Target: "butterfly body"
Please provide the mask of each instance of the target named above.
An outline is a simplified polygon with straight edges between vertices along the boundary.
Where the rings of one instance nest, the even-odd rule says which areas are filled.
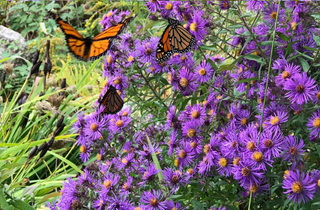
[[[181,25],[178,20],[176,20],[169,18],[168,21],[169,24],[164,31],[159,41],[156,52],[156,60],[158,63],[162,63],[166,61],[175,53],[184,53],[190,50],[195,44],[196,43],[195,36],[192,34]]]
[[[93,38],[88,37],[84,38],[80,33],[64,21],[58,16],[50,12],[49,13],[55,20],[65,35],[66,42],[68,47],[70,51],[74,56],[80,60],[86,61],[90,60],[93,61],[106,54],[110,47],[112,43],[112,39],[117,37],[127,25],[134,17],[130,17],[120,22],[116,25],[108,28]]]
[[[118,112],[122,109],[124,103],[122,99],[117,92],[117,91],[111,84],[108,90],[103,97],[99,99],[99,104],[105,106],[105,108],[102,113],[107,114],[114,114]]]

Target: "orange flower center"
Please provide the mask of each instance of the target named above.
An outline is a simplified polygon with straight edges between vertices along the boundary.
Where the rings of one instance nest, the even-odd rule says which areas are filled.
[[[268,148],[271,148],[273,145],[273,141],[271,139],[267,139],[264,143],[264,146]]]
[[[117,128],[118,127],[122,127],[124,124],[125,123],[121,120],[118,120],[116,123]]]
[[[255,143],[251,141],[247,143],[247,146],[246,146],[249,151],[253,151],[256,147]]]
[[[276,20],[277,14],[277,12],[272,12],[270,15],[271,18],[275,20]]]
[[[200,112],[196,110],[191,113],[193,114],[191,114],[193,118],[198,119],[200,116]]]
[[[222,167],[226,167],[227,163],[227,160],[224,158],[220,158],[219,163],[220,166]]]
[[[188,130],[187,135],[187,136],[191,138],[195,136],[196,130],[191,128],[191,129]]]
[[[179,154],[179,157],[183,159],[186,158],[187,154],[184,150],[181,150]]]
[[[298,93],[302,93],[304,91],[305,87],[301,84],[300,84],[296,86],[296,90]]]
[[[167,3],[165,8],[168,10],[172,10],[172,6],[173,7],[171,3]]]
[[[203,68],[202,68],[198,71],[201,76],[206,75],[206,70]]]
[[[179,84],[184,88],[188,86],[189,82],[187,78],[182,78],[179,80]]]
[[[316,117],[313,122],[313,126],[317,128],[319,128],[320,126],[320,118]]]
[[[105,188],[110,188],[112,184],[112,181],[108,180],[106,180],[105,182],[104,180],[103,186],[104,184]]]
[[[261,152],[255,151],[252,156],[253,159],[257,162],[262,162],[263,158],[263,156]]]
[[[85,153],[87,150],[86,146],[84,145],[83,144],[80,148],[80,152],[83,153]]]
[[[298,181],[297,181],[293,183],[292,186],[292,191],[297,194],[300,194],[302,192],[303,188],[302,184]]]
[[[247,167],[245,167],[241,169],[241,172],[243,176],[249,176],[251,172],[249,168]]]
[[[158,206],[158,202],[156,198],[152,198],[150,201],[150,205],[154,207],[157,207]]]
[[[287,71],[283,71],[282,74],[282,78],[285,79],[289,78],[291,76],[289,72]]]
[[[98,130],[98,124],[97,123],[93,123],[90,125],[90,129],[95,132],[96,131]]]

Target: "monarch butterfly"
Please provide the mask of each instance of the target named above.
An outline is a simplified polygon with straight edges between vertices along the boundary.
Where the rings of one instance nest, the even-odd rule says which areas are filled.
[[[111,85],[110,86],[108,90],[103,97],[99,99],[99,104],[105,106],[105,108],[102,113],[109,114],[114,114],[118,112],[122,109],[124,103],[122,99],[117,92],[115,88]]]
[[[58,16],[50,12],[48,13],[54,18],[56,22],[64,33],[69,50],[74,54],[74,56],[80,60],[88,61],[89,60],[93,61],[106,54],[111,45],[112,39],[116,37],[134,17],[130,17],[120,22],[116,25],[109,28],[99,34],[93,38],[88,37],[84,38],[80,33],[64,21]]]
[[[172,54],[177,53],[183,53],[188,51],[194,46],[196,42],[195,40],[195,36],[192,34],[181,25],[178,20],[176,20],[169,18],[168,21],[169,24],[163,33],[158,44],[156,52],[156,60],[158,63],[162,63],[169,59]]]

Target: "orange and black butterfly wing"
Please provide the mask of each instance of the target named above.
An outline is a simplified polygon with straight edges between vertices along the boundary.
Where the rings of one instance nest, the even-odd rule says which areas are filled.
[[[160,63],[164,62],[169,59],[172,54],[177,53],[183,53],[189,51],[191,48],[195,43],[195,38],[193,34],[192,34],[181,25],[180,26],[179,21],[168,18],[169,24],[162,35],[159,41],[156,52],[156,60],[159,64]]]
[[[109,89],[100,101],[100,105],[104,105],[105,107],[103,113],[108,114],[114,114],[118,112],[122,109],[124,103],[122,99],[117,92],[115,88],[111,85],[110,85]]]
[[[170,42],[169,35],[172,31],[172,26],[170,25],[168,25],[161,37],[158,44],[156,51],[156,60],[158,63],[162,63],[169,59],[172,54],[173,54]]]
[[[183,25],[178,24],[172,31],[173,32],[169,34],[170,43],[173,49],[173,52],[176,53],[184,53],[190,50],[192,46],[194,46],[196,42],[195,40],[195,36],[182,26]]]
[[[111,45],[111,38],[114,38],[118,36],[127,25],[134,17],[130,17],[128,18],[127,18],[121,22],[114,26],[110,27],[93,38],[92,41],[88,57],[89,60],[94,60],[106,54]]]
[[[66,38],[67,45],[71,53],[73,53],[75,57],[81,60],[87,61],[88,59],[85,53],[90,47],[90,40],[83,38],[83,36],[76,30],[71,26],[65,22],[58,16],[50,12],[49,13],[55,20],[65,35],[65,40]]]

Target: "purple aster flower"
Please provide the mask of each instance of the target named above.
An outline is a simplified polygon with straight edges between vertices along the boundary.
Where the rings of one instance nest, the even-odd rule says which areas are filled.
[[[184,174],[181,172],[183,171],[177,170],[174,171],[168,167],[163,170],[164,179],[165,179],[167,183],[166,186],[170,186],[171,188],[171,192],[174,193],[178,190],[181,185],[184,186],[187,182],[187,181]]]
[[[193,162],[194,162],[194,155],[195,155],[189,143],[185,142],[181,142],[183,143],[180,143],[180,148],[177,148],[177,152],[176,153],[178,157],[179,165],[180,166],[185,167],[183,166],[187,166]]]
[[[252,162],[250,161],[240,161],[239,165],[234,167],[233,169],[234,179],[235,179],[239,182],[241,186],[253,186],[254,184],[258,184],[260,179],[264,177],[263,174],[258,168],[254,167]]]
[[[220,9],[222,10],[226,10],[230,8],[230,1],[228,0],[223,0],[219,2]]]
[[[282,156],[285,161],[297,163],[296,162],[303,159],[301,157],[305,151],[305,150],[301,149],[304,147],[304,143],[302,139],[298,140],[300,139],[298,137],[289,135],[290,136],[285,137],[285,138],[281,146],[282,146],[283,153]]]
[[[107,208],[105,209],[108,210],[127,210],[133,207],[130,203],[130,201],[125,197],[127,196],[123,197],[118,197],[114,195],[114,196],[108,199],[109,200],[109,204]]]
[[[270,166],[271,168],[272,166],[271,162],[272,163],[273,162],[272,160],[267,158],[264,153],[258,150],[256,151],[247,153],[250,154],[251,154],[251,159],[254,167],[255,167],[261,170],[265,171],[267,170],[266,165]]]
[[[320,135],[320,108],[318,111],[313,113],[312,117],[309,119],[307,124],[308,130],[312,131],[310,133],[310,135],[311,135],[319,137]]]
[[[111,9],[107,14],[106,13],[103,17],[100,23],[100,24],[102,27],[102,31],[103,31],[112,26],[116,24],[116,21],[114,19],[115,14],[117,13],[117,9],[112,11]]]
[[[211,171],[211,170],[214,165],[214,156],[212,155],[208,155],[207,153],[207,155],[203,157],[202,161],[199,163],[198,168],[198,173],[201,175],[207,174],[207,173]]]
[[[85,121],[85,116],[83,112],[82,112],[78,114],[77,115],[78,119],[77,120],[72,126],[74,130],[75,133],[79,133],[81,129],[82,130],[84,127],[86,122]]]
[[[217,170],[221,176],[226,175],[224,176],[229,177],[232,173],[232,164],[231,166],[232,161],[229,159],[225,157],[222,156],[216,160],[216,165],[218,166]]]
[[[98,197],[98,199],[93,202],[93,207],[97,209],[98,210],[105,210],[109,204],[108,202],[109,200],[109,196],[106,194],[102,194],[100,193]]]
[[[60,199],[58,203],[58,206],[66,210],[70,208],[73,201],[77,200],[77,196],[76,198],[77,192],[77,186],[78,186],[76,182],[69,177],[66,181],[64,181],[62,190],[60,191],[63,195]]]
[[[143,181],[137,184],[141,185],[139,186],[146,184],[144,183],[152,181],[154,180],[156,175],[159,171],[160,170],[156,169],[155,165],[153,163],[147,168],[148,169],[144,171],[142,179]]]
[[[188,69],[192,69],[195,64],[193,58],[193,56],[192,52],[186,52],[188,53],[180,54],[174,54],[170,60],[168,61],[168,65],[175,65],[179,67],[184,67]]]
[[[147,2],[146,1],[146,6],[148,10],[152,13],[156,13],[158,9],[159,11],[160,7],[160,1],[156,0],[151,0]]]
[[[257,12],[263,9],[264,9],[265,5],[268,5],[268,1],[246,1],[247,9],[256,11]]]
[[[276,58],[278,59],[274,60],[272,65],[272,69],[276,69],[280,71],[278,72],[281,72],[285,70],[285,66],[289,65],[288,64],[287,60],[286,59],[283,55],[279,56],[282,58]]]
[[[118,72],[116,73],[115,73],[113,77],[112,77],[108,80],[108,84],[113,84],[114,87],[121,92],[122,92],[122,96],[123,95],[125,88],[126,90],[128,86],[127,77],[123,74]]]
[[[58,210],[58,205],[57,207],[56,202],[53,198],[52,200],[52,204],[48,201],[44,202],[46,203],[46,207],[50,208],[48,209],[51,210]]]
[[[196,104],[192,106],[189,112],[188,112],[186,117],[190,120],[195,122],[196,124],[203,125],[207,116],[206,114],[205,107],[201,107],[201,104]]]
[[[153,59],[151,65],[150,70],[149,68],[150,73],[152,72],[153,73],[161,73],[170,72],[172,69],[171,65],[169,65],[167,61],[163,62],[159,64],[154,60]],[[154,69],[151,72],[151,67]]]
[[[250,186],[246,186],[244,187],[249,193],[252,192],[254,197],[258,194],[262,194],[267,193],[270,189],[270,187],[268,183],[265,179],[262,179],[258,184],[254,184]]]
[[[315,191],[315,187],[316,185],[313,181],[312,177],[310,177],[308,171],[306,174],[302,171],[301,173],[297,170],[293,171],[288,172],[290,175],[286,177],[283,181],[283,186],[282,186],[285,191],[284,194],[289,194],[288,199],[299,204],[302,202],[305,203],[312,199],[314,195]]]
[[[310,100],[312,100],[317,93],[315,81],[312,78],[308,77],[306,72],[302,72],[304,73],[294,75],[293,77],[284,83],[284,89],[289,91],[284,95],[288,98],[290,98],[291,102],[296,102],[294,103],[301,104],[306,103]]]
[[[269,6],[268,7],[263,9],[264,19],[269,25],[273,26],[275,23],[277,16],[277,14],[278,4],[273,4]],[[285,10],[281,8],[280,9],[278,15],[278,22],[281,22],[285,20]]]
[[[175,17],[174,12],[177,11],[178,7],[181,3],[182,2],[176,1],[161,1],[161,13],[162,17],[166,19],[170,18]]]
[[[316,185],[316,194],[319,195],[320,195],[320,170],[314,169],[311,173],[311,175],[313,179],[313,181]]]
[[[213,76],[213,69],[211,67],[210,63],[208,63],[204,60],[202,60],[202,61],[195,69],[196,72],[198,72],[197,77],[197,81],[200,83],[204,83],[210,80]]]
[[[146,209],[153,210],[164,210],[166,209],[165,205],[165,201],[162,201],[163,197],[163,195],[161,191],[160,190],[156,191],[157,190],[152,190],[152,192],[148,191],[144,191],[140,199],[140,202],[145,204]]]
[[[104,176],[103,182],[100,186],[101,188],[100,193],[104,194],[108,194],[109,191],[115,188],[115,187],[118,183],[120,179],[120,176],[117,174],[116,174],[109,173]]]
[[[168,155],[171,156],[173,155],[174,149],[178,147],[178,141],[179,139],[177,138],[178,134],[177,131],[173,130],[171,133],[170,138],[168,143],[167,143],[169,147],[168,151]]]
[[[132,118],[119,116],[117,115],[113,115],[111,119],[109,121],[109,126],[110,130],[114,132],[115,133],[117,133],[125,129],[132,120],[130,119]]]
[[[279,75],[275,77],[275,80],[276,84],[278,87],[283,86],[284,83],[294,76],[300,73],[301,70],[299,66],[292,64],[286,64],[284,67],[284,69]]]
[[[190,145],[192,149],[193,153],[194,151],[195,157],[198,157],[201,152],[202,152],[202,143],[201,145],[202,141],[199,139],[194,139],[190,141]]]
[[[166,209],[164,210],[177,210],[181,208],[182,207],[180,203],[178,202],[175,203],[171,200],[166,200],[165,207],[166,205]]]
[[[265,124],[266,124],[265,130],[266,129],[271,129],[269,130],[273,132],[276,131],[280,131],[280,126],[286,122],[287,122],[288,118],[287,112],[281,111],[277,111],[276,113],[270,116],[265,120],[267,120]]]
[[[263,36],[267,34],[269,29],[270,29],[269,26],[268,27],[265,23],[261,23],[259,24],[255,27],[252,28],[254,29],[252,29],[254,33],[255,33],[259,36]]]
[[[173,105],[172,104],[169,108],[167,116],[167,120],[166,127],[168,129],[171,127],[175,129],[177,129],[181,128],[181,123],[178,119],[178,115],[177,117],[175,113],[176,111],[176,107]]]
[[[317,46],[313,38],[312,37],[302,36],[294,36],[293,40],[293,44],[292,47],[294,50],[294,54],[299,54],[296,51],[303,53],[307,55],[312,56],[314,52],[315,51],[306,48],[305,46],[307,46],[309,48],[316,48]]]
[[[237,113],[237,114],[235,118],[235,124],[240,127],[240,128],[245,129],[249,123],[250,111],[251,110],[246,110],[242,109],[242,110],[240,109]]]
[[[181,91],[184,96],[190,95],[194,92],[195,92],[198,86],[199,85],[195,83],[196,79],[196,77],[194,73],[183,67],[180,70],[180,74],[178,78],[173,77],[172,80],[173,89],[176,90]]]
[[[84,163],[88,161],[90,156],[91,151],[90,146],[82,145],[80,147],[80,158]]]
[[[221,151],[223,155],[224,156],[229,158],[233,158],[238,156],[242,148],[242,143],[238,141],[240,141],[239,135],[235,132],[234,131],[230,131],[226,137],[225,135],[225,139],[227,139],[222,143],[223,147],[222,147]]]
[[[207,31],[205,27],[207,23],[207,22],[203,17],[203,11],[197,10],[194,14],[194,16],[190,23],[189,22],[190,31],[196,38],[197,41],[201,41],[205,36],[207,33]]]
[[[133,189],[132,188],[132,184],[133,178],[130,176],[128,176],[127,181],[123,183],[121,190],[120,189],[121,194],[126,195],[130,193]]]
[[[282,140],[283,138],[282,134],[278,131],[272,132],[269,130],[264,130],[261,135],[260,145],[259,145],[262,150],[264,153],[266,158],[271,159],[280,157]]]
[[[182,133],[186,140],[189,140],[187,141],[198,139],[200,136],[200,127],[199,129],[200,124],[195,121],[188,121],[183,125],[182,129]]]
[[[83,130],[84,134],[87,138],[87,141],[93,141],[99,139],[102,135],[103,131],[106,129],[107,123],[106,119],[104,118],[100,118],[99,115],[94,115],[90,116],[87,116],[86,119],[86,125]]]
[[[144,40],[143,40],[141,44],[138,43],[136,47],[137,56],[140,60],[142,63],[150,62],[153,60],[155,60],[156,48],[159,41],[159,38],[157,37],[151,37],[150,39],[148,38]]]

